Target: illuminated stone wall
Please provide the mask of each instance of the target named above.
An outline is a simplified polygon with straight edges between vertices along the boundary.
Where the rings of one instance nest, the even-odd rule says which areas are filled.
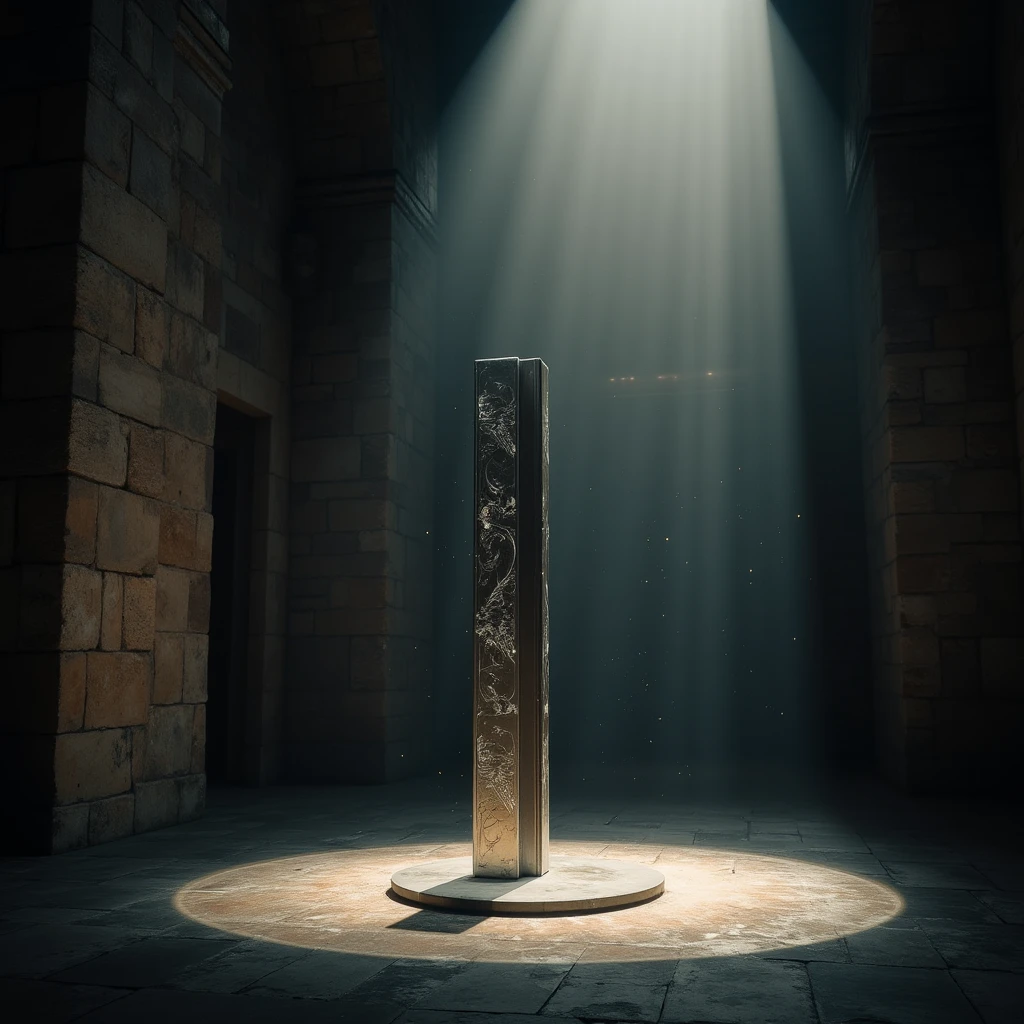
[[[100,0],[65,4],[56,23],[46,4],[6,4],[0,43],[11,86],[4,95],[5,147],[2,398],[4,531],[2,674],[15,699],[5,718],[4,746],[26,829],[20,840],[36,850],[66,849],[192,818],[203,811],[206,670],[212,519],[210,512],[221,250],[218,183],[222,93],[227,84],[227,34],[215,4]]]

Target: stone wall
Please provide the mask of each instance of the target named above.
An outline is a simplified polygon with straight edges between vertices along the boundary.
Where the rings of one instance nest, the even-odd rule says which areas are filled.
[[[287,621],[289,427],[290,423],[291,301],[286,289],[284,252],[292,211],[291,136],[288,123],[287,91],[274,6],[263,0],[228,4],[232,57],[232,90],[225,96],[223,126],[223,316],[217,376],[217,399],[253,417],[256,430],[248,618],[249,642],[246,663],[246,697],[242,766],[232,766],[232,781],[263,783],[276,780],[280,775],[284,687],[285,638]]]
[[[366,3],[297,3],[283,10],[295,138],[296,195],[294,356],[288,672],[285,747],[287,768],[292,778],[373,781],[413,774],[421,763],[430,661],[430,458],[433,424],[433,214],[436,192],[432,136],[421,132],[417,149],[414,111],[432,110],[431,34],[410,17],[386,21],[390,37],[378,32],[382,8]],[[404,31],[418,38],[422,58],[400,74],[389,70],[389,58],[413,46]]]
[[[1006,257],[1006,279],[1013,353],[1018,466],[1024,487],[1024,7],[1009,0],[1002,3],[1000,33],[1002,39],[1000,93],[1000,118],[1001,162],[1004,223],[1003,239]]]
[[[862,23],[870,41],[849,40],[853,63],[870,58],[869,73],[851,70],[851,115],[861,120],[848,129],[849,170],[862,298],[862,395],[875,647],[876,744],[879,762],[887,776],[912,788],[978,788],[1003,778],[1013,761],[1024,698],[1020,642],[1023,626],[1018,460],[1015,438],[1011,355],[1005,305],[995,107],[990,71],[996,36],[989,8],[964,1],[942,5],[876,0]]]
[[[5,677],[21,701],[6,725],[26,813],[25,843],[39,849],[66,849],[194,817],[204,808],[205,687],[212,521],[209,511],[220,287],[219,165],[220,92],[226,85],[226,34],[213,6],[201,3],[94,1],[69,3],[57,25],[44,5],[14,2],[5,8],[3,62],[16,89],[4,96],[19,126],[4,172],[3,327],[3,436],[25,438],[25,445],[3,446],[7,526],[5,622]],[[203,141],[202,160],[183,149],[182,137]]]

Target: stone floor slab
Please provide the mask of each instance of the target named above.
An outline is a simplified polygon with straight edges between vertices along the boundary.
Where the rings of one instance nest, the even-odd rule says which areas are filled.
[[[667,990],[675,970],[675,960],[628,963],[624,954],[617,954],[613,948],[586,949],[581,959],[566,976],[542,1010],[545,1015],[637,1021],[655,1021],[659,1019]]]
[[[123,948],[111,951],[52,975],[53,980],[86,984],[126,988],[145,988],[164,984],[190,966],[223,953],[237,944],[237,940],[190,939],[158,936],[139,940]]]
[[[666,1023],[698,1021],[704,1024],[817,1024],[818,1019],[811,996],[807,971],[804,965],[743,957],[739,958],[714,958],[680,961],[669,989],[660,1020]]]
[[[981,1019],[948,973],[943,970],[816,963],[808,966],[812,990],[822,1024],[846,1024],[853,1021],[890,1022],[894,1024],[981,1024]]]
[[[966,996],[980,1014],[986,1024],[1019,1024],[1024,1016],[1024,975],[989,971],[952,970],[952,976]]]

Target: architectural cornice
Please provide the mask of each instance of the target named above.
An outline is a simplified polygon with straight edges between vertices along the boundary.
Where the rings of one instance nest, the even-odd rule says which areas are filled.
[[[298,206],[309,209],[382,203],[393,203],[404,215],[430,245],[436,246],[436,217],[399,172],[384,172],[375,174],[343,175],[334,177],[302,180],[297,183],[295,193]]]
[[[179,9],[178,29],[174,42],[176,50],[216,96],[221,97],[231,88],[230,70],[232,65],[227,52],[229,38],[227,29],[210,7],[202,0],[185,0]]]
[[[888,149],[971,139],[991,133],[995,124],[995,112],[993,106],[983,105],[958,107],[914,107],[894,108],[872,112],[864,120],[859,133],[855,158],[848,176],[847,198],[849,206],[854,203],[863,184],[866,170],[875,151],[883,148]]]

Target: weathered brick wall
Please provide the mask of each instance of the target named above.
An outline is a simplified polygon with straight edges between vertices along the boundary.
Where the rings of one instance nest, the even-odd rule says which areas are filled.
[[[195,817],[204,805],[203,744],[212,521],[209,511],[220,262],[219,175],[220,88],[227,41],[213,9],[206,4],[99,0],[65,5],[69,16],[57,26],[41,4],[9,4],[4,64],[19,87],[10,101],[23,118],[26,144],[5,172],[4,435],[32,438],[44,421],[37,443],[4,467],[3,476],[16,478],[13,604],[20,607],[17,636],[6,636],[12,689],[32,696],[33,706],[20,707],[11,728],[32,771],[18,770],[37,830],[24,840],[40,848],[65,849]],[[181,148],[182,135],[204,138],[204,160],[198,162]],[[57,374],[39,346],[51,346],[68,371]]]
[[[1013,420],[1012,368],[1004,301],[994,103],[989,72],[996,40],[986,5],[875,1],[869,24],[871,61],[868,94],[849,108],[863,123],[851,126],[847,138],[862,140],[850,169],[862,283],[863,407],[875,646],[876,739],[880,764],[888,776],[913,788],[985,786],[1001,776],[1011,762],[1021,718],[1021,559],[1017,459]],[[853,61],[862,60],[865,49],[852,37]],[[864,80],[853,70],[850,83]]]
[[[399,33],[413,32],[429,52],[404,73],[388,72],[388,45],[379,34],[374,5],[366,3],[302,3],[286,6],[282,13],[292,94],[296,178],[296,300],[294,330],[288,674],[285,745],[291,777],[374,781],[413,773],[420,765],[430,654],[430,447],[432,438],[433,324],[432,219],[436,193],[432,137],[419,132],[424,154],[403,166],[413,133],[406,110],[432,107],[429,39],[406,15],[387,23]]]
[[[242,771],[232,765],[233,781],[272,782],[280,775],[285,661],[290,401],[291,303],[286,290],[284,252],[292,211],[291,134],[289,130],[287,95],[275,5],[268,0],[227,4],[232,54],[232,87],[224,102],[222,183],[224,256],[222,342],[218,357],[217,387],[220,400],[255,418],[256,438],[249,589],[248,641]]]

